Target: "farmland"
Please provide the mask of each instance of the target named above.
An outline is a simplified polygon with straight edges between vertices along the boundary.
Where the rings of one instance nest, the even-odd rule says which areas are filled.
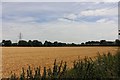
[[[22,67],[27,68],[28,66],[29,65],[33,67],[41,66],[41,68],[46,66],[47,67],[52,67],[52,65],[55,59],[57,59],[58,62],[62,60],[67,62],[68,66],[71,67],[72,67],[72,65],[73,61],[77,59],[79,55],[80,58],[84,58],[85,56],[92,57],[92,58],[96,56],[98,52],[101,54],[105,53],[110,52],[114,54],[116,52],[117,48],[118,47],[3,47],[2,50],[2,61],[3,73],[3,77],[9,77],[11,72],[12,71],[16,73],[18,76],[20,72]]]

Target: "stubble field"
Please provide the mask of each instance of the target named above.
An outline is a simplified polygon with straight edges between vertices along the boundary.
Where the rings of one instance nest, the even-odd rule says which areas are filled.
[[[69,68],[72,67],[73,61],[77,59],[78,57],[80,58],[84,58],[86,56],[94,58],[97,54],[99,52],[101,54],[105,53],[110,52],[114,54],[115,54],[115,53],[117,49],[117,47],[3,47],[2,50],[2,69],[3,77],[9,77],[11,73],[12,70],[13,73],[17,73],[15,74],[20,75],[21,69],[23,66],[26,69],[29,65],[33,67],[31,68],[41,66],[41,69],[46,66],[48,69],[48,67],[52,67],[53,65],[53,63],[56,58],[57,62],[60,62],[62,60],[67,62]]]

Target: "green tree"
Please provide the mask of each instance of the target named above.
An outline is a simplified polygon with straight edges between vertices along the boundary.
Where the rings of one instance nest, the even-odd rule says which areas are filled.
[[[120,45],[120,40],[118,39],[116,39],[115,42],[116,45]]]
[[[18,46],[28,46],[28,42],[24,40],[20,40],[18,43]]]
[[[12,46],[12,44],[11,40],[3,40],[2,42],[2,46]]]
[[[42,46],[42,42],[41,42],[37,40],[33,40],[32,45],[36,47]]]

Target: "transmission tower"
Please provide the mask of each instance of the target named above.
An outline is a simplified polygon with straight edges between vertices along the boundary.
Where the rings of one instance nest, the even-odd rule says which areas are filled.
[[[19,33],[19,40],[22,40],[22,33]]]

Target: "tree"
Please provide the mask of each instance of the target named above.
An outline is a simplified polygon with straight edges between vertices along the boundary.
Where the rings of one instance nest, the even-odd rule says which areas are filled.
[[[5,46],[5,40],[2,40],[2,46]]]
[[[12,46],[18,46],[17,43],[12,43]]]
[[[28,42],[23,40],[21,40],[18,42],[18,46],[28,46]]]
[[[6,40],[5,43],[6,46],[11,46],[12,44],[11,40]]]
[[[2,46],[12,46],[12,44],[11,40],[3,40],[2,42]]]
[[[31,46],[29,47],[33,46],[32,41],[30,39],[28,42],[28,46]]]
[[[58,46],[58,42],[56,40],[53,44],[54,46]]]
[[[89,41],[84,43],[86,44],[84,45],[91,45],[91,42]]]
[[[36,47],[42,46],[42,42],[41,42],[37,40],[33,40],[32,45]]]
[[[107,44],[106,40],[101,40],[100,43],[100,45],[107,45]]]
[[[116,39],[115,42],[116,45],[120,45],[120,40],[118,39]]]
[[[49,47],[54,45],[49,41],[45,41],[44,44],[44,46]]]

